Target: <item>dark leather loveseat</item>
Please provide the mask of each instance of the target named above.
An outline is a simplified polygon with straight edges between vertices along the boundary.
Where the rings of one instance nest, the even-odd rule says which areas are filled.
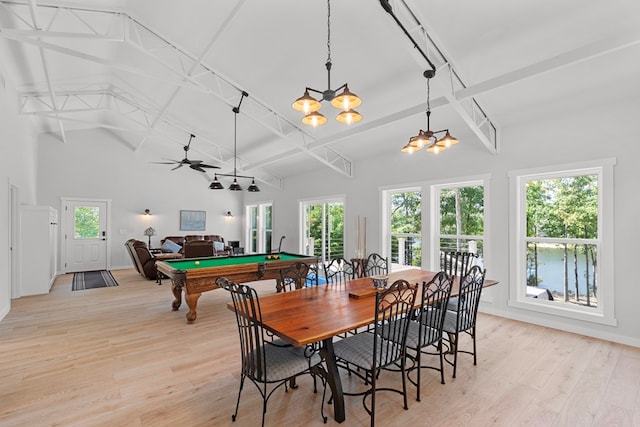
[[[211,241],[215,245],[216,245],[215,241],[223,244],[217,248],[214,247],[214,256],[231,256],[233,253],[233,249],[225,243],[225,241],[223,237],[219,235],[186,235],[184,236],[167,236],[160,241],[163,246],[166,240],[170,240],[175,243],[184,248],[186,242],[197,240]],[[183,253],[182,249],[179,253]]]

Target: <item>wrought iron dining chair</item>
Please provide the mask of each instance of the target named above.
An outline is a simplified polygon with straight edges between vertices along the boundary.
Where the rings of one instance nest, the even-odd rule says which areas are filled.
[[[440,257],[441,271],[445,271],[449,276],[461,278],[465,276],[473,265],[478,257],[478,255],[474,253],[465,251],[440,251]],[[450,310],[455,310],[457,303],[457,297],[450,298],[449,307]]]
[[[355,278],[355,272],[354,265],[350,262],[344,258],[340,257],[333,259],[323,266],[325,276],[327,283],[343,283],[354,278]]]
[[[388,258],[383,257],[379,254],[375,253],[371,253],[367,258],[365,263],[364,270],[364,276],[368,277],[376,275],[384,275],[388,274],[389,270],[388,262]]]
[[[237,322],[241,352],[241,377],[235,412],[232,416],[233,422],[237,418],[241,394],[245,380],[248,378],[258,389],[263,399],[262,426],[264,426],[268,400],[277,389],[284,385],[288,392],[287,382],[291,382],[292,388],[297,388],[293,380],[300,375],[307,374],[314,376],[314,393],[318,391],[315,386],[315,375],[321,371],[320,365],[322,360],[316,348],[312,346],[300,347],[272,345],[262,325],[262,317],[257,292],[249,286],[236,284],[223,277],[216,279],[216,284],[230,292],[232,299]],[[321,407],[321,415],[326,423],[326,418]],[[269,391],[271,385],[275,386]]]
[[[474,253],[465,251],[441,251],[441,271],[445,271],[450,276],[457,276],[461,277],[466,275],[478,257],[478,255]]]
[[[391,391],[401,394],[404,400],[404,409],[408,409],[405,372],[406,358],[406,352],[405,345],[410,317],[410,312],[414,304],[418,285],[413,285],[404,280],[397,280],[385,290],[376,294],[375,305],[375,320],[374,327],[371,332],[362,332],[340,340],[334,343],[334,352],[340,366],[364,380],[369,387],[364,392],[343,392],[348,396],[363,396],[363,405],[370,417],[371,427],[375,425],[376,391]],[[380,370],[399,364],[402,375],[402,390],[388,387],[378,387],[376,383]],[[367,396],[371,396],[370,408],[367,405]],[[352,371],[351,366],[358,368]]]
[[[276,292],[282,292],[291,291],[296,289],[300,289],[306,286],[311,269],[309,265],[303,262],[296,262],[293,266],[286,268],[280,270],[280,279],[276,286]]]
[[[444,320],[443,330],[448,334],[449,338],[450,353],[453,354],[453,361],[448,360],[445,354],[445,360],[453,366],[453,378],[457,377],[456,376],[458,353],[465,353],[473,355],[473,364],[477,365],[476,348],[476,328],[477,314],[486,271],[478,266],[473,266],[466,275],[460,278],[460,288],[455,310],[447,310]],[[459,350],[459,338],[462,333],[468,334],[472,339],[473,351]]]
[[[443,328],[446,309],[450,295],[453,279],[442,271],[435,275],[433,279],[422,284],[420,308],[411,319],[408,330],[406,343],[407,351],[407,357],[414,361],[414,365],[407,370],[407,377],[417,388],[416,400],[420,402],[421,369],[425,368],[440,371],[441,383],[445,385],[443,363]],[[433,355],[434,353],[426,351],[430,347],[435,347],[439,360],[439,366],[422,366],[422,354]],[[416,379],[411,378],[412,372],[416,372]]]

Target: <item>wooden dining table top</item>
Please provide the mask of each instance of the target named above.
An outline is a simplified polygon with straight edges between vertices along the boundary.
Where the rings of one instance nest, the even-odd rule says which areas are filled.
[[[371,276],[350,280],[344,283],[328,284],[264,296],[260,296],[260,304],[263,326],[278,336],[286,342],[295,346],[302,346],[330,338],[354,329],[371,324],[375,317],[375,290],[373,289]],[[400,279],[419,285],[432,279],[438,273],[419,269],[407,269],[388,273],[388,285]],[[454,279],[451,296],[458,296],[459,288],[458,279]],[[483,287],[496,285],[498,281],[486,279]],[[231,311],[235,310],[231,301],[227,306]]]

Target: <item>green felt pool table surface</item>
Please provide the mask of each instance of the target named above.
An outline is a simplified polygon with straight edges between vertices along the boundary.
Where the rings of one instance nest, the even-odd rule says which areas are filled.
[[[285,253],[271,255],[263,254],[256,254],[228,257],[214,257],[210,258],[169,260],[163,262],[178,270],[186,270],[202,268],[207,268],[229,266],[245,264],[268,263],[282,260],[283,261],[292,260],[299,261],[310,256],[305,255],[300,255]],[[267,256],[277,256],[279,259],[268,259]]]

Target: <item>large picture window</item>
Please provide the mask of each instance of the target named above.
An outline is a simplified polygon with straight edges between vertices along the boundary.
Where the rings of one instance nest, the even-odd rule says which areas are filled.
[[[384,210],[383,215],[385,226],[383,250],[384,256],[389,258],[392,270],[408,267],[420,268],[422,264],[422,196],[420,188],[385,190],[383,202]]]
[[[512,283],[511,304],[581,319],[609,323],[613,322],[612,296],[614,286],[610,278],[611,258],[610,232],[607,228],[612,219],[605,200],[612,198],[612,164],[587,167],[562,168],[535,172],[512,174],[512,190],[515,194],[514,201],[515,237],[513,241],[517,276]]]
[[[438,259],[431,264],[438,265],[444,260],[444,253],[457,251],[462,252],[470,252],[478,255],[476,263],[482,265],[484,257],[485,211],[485,191],[484,182],[480,180],[434,185],[432,189],[433,202],[432,207],[435,212],[435,230],[432,242],[434,246],[433,257]]]

